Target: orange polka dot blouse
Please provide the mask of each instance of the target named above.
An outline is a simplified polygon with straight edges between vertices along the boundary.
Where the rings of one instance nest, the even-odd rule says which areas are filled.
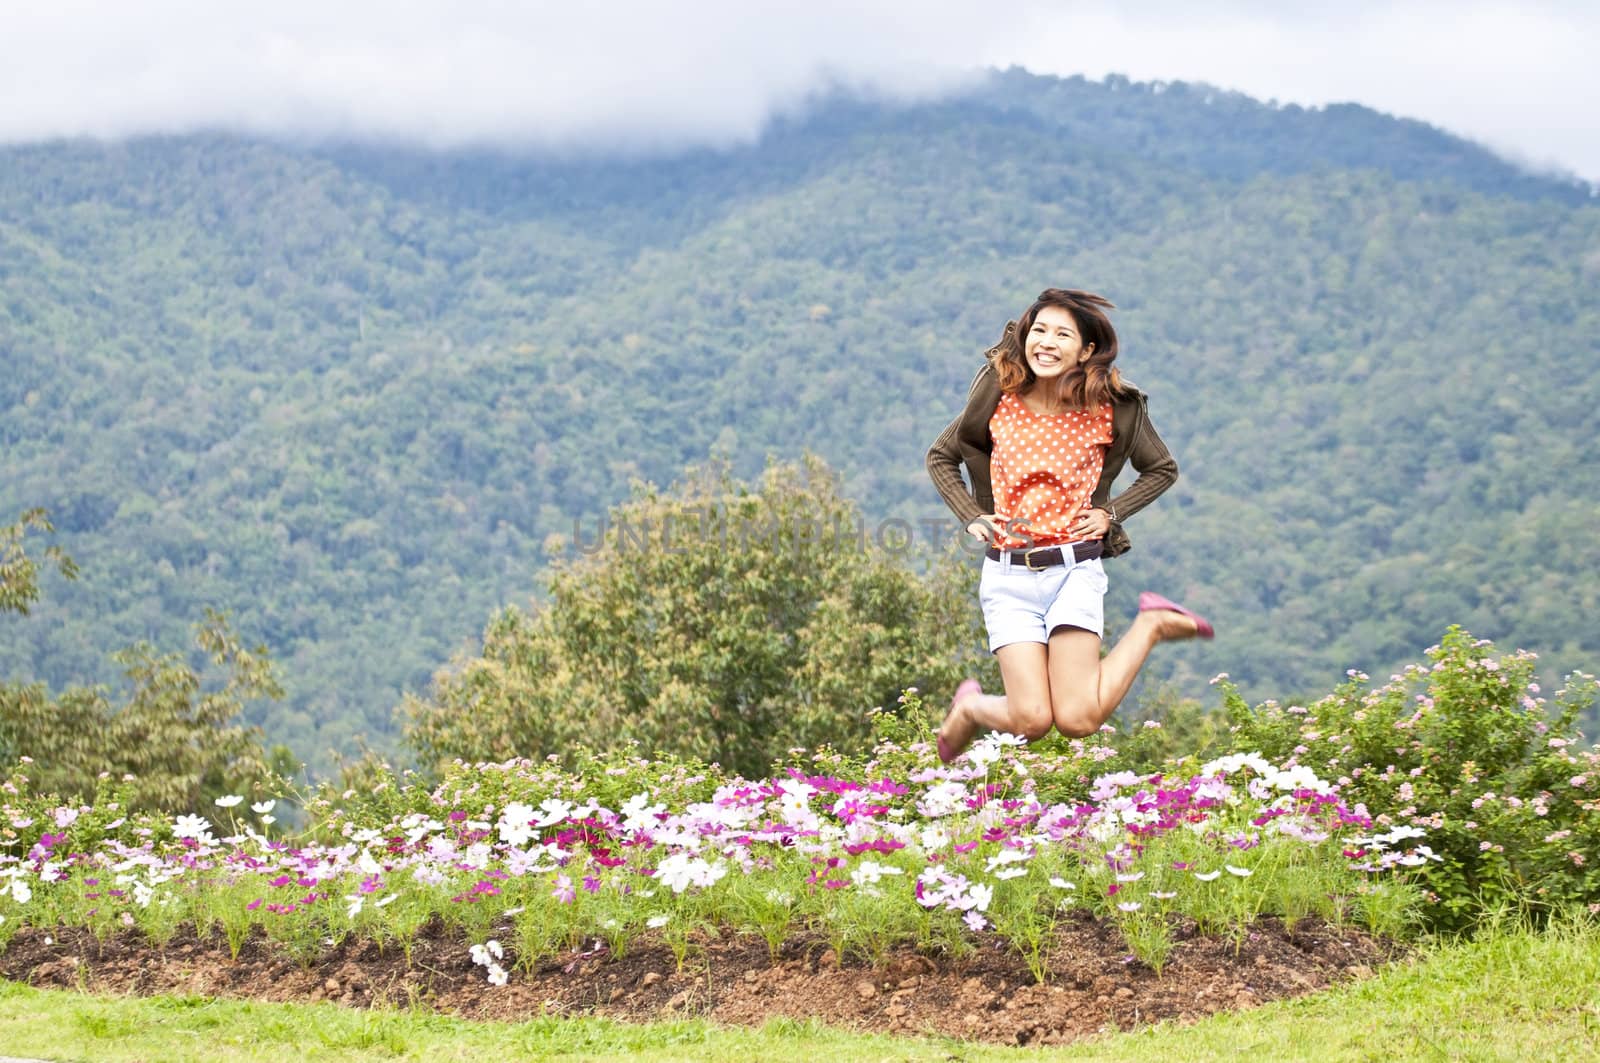
[[[997,546],[1015,549],[1074,541],[1069,531],[1075,517],[1091,506],[1091,497],[1101,475],[1106,449],[1112,441],[1112,406],[1108,403],[1092,410],[1075,410],[1047,416],[1033,413],[1017,395],[1003,394],[989,424],[992,441],[991,469],[997,520],[1003,527]],[[1008,533],[1002,531],[1006,521],[1027,521]]]

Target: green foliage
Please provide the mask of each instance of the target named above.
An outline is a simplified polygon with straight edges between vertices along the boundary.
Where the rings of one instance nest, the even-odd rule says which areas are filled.
[[[259,793],[285,766],[281,750],[270,756],[262,749],[260,730],[237,723],[248,700],[283,696],[263,648],[246,649],[222,615],[208,610],[205,620],[196,625],[196,644],[226,676],[220,687],[208,689],[204,677],[180,653],[159,654],[145,643],[116,654],[132,691],[124,705],[114,706],[103,688],[69,688],[53,698],[43,684],[0,684],[0,762],[29,761],[28,772],[37,791],[83,799],[102,789],[104,779],[127,779],[128,786],[117,802],[126,809],[190,809],[207,805],[216,795]]]
[[[610,513],[602,541],[554,564],[549,605],[532,616],[507,609],[486,630],[482,653],[438,677],[431,700],[409,699],[407,736],[427,762],[555,755],[572,761],[580,745],[601,751],[636,742],[646,751],[712,759],[729,770],[756,777],[788,748],[858,742],[868,735],[868,710],[889,702],[910,678],[944,689],[984,662],[980,616],[971,604],[972,567],[946,555],[920,576],[901,557],[874,544],[859,514],[822,461],[809,456],[800,465],[771,464],[757,487],[738,482],[723,462],[693,469],[670,493],[646,488]]]
[[[1600,611],[1596,407],[1600,209],[1561,183],[1535,178],[1441,132],[1354,108],[1282,109],[1211,89],[1027,77],[1015,71],[938,104],[826,107],[744,149],[624,163],[276,144],[215,136],[0,148],[0,513],[45,503],[90,577],[37,604],[35,624],[0,615],[0,675],[64,686],[115,682],[109,650],[138,641],[177,646],[204,604],[221,606],[286,666],[285,700],[251,707],[248,720],[331,776],[334,749],[398,750],[394,707],[502,611],[537,593],[549,535],[591,526],[639,477],[662,484],[718,447],[750,479],[770,452],[789,460],[809,446],[830,462],[869,521],[949,519],[921,467],[926,446],[955,413],[980,352],[1035,291],[1063,280],[1106,291],[1118,303],[1126,372],[1151,394],[1151,412],[1184,469],[1174,491],[1129,523],[1136,551],[1112,564],[1108,616],[1127,616],[1142,585],[1178,595],[1220,622],[1220,640],[1158,654],[1145,674],[1185,689],[1226,667],[1250,697],[1323,688],[1352,663],[1385,674],[1436,633],[1439,616],[1539,652],[1555,674],[1596,657],[1600,633],[1572,620]]]
[[[1575,722],[1595,703],[1595,678],[1576,672],[1549,704],[1535,679],[1533,654],[1521,652],[1496,657],[1492,644],[1453,626],[1429,655],[1431,666],[1412,665],[1386,684],[1370,689],[1366,675],[1356,672],[1332,694],[1307,706],[1267,703],[1251,708],[1228,681],[1221,684],[1235,749],[1303,765],[1340,785],[1343,797],[1365,805],[1382,831],[1396,826],[1416,828],[1439,861],[1421,860],[1415,874],[1430,892],[1429,920],[1435,927],[1457,928],[1509,903],[1540,914],[1600,902],[1600,747],[1585,747]]]
[[[45,510],[36,508],[24,512],[17,521],[0,529],[0,613],[12,612],[27,616],[31,606],[39,600],[38,578],[38,563],[28,556],[22,545],[22,539],[30,528],[47,533],[55,531]],[[44,557],[55,564],[64,578],[76,578],[77,565],[59,546],[52,544],[44,549]]]

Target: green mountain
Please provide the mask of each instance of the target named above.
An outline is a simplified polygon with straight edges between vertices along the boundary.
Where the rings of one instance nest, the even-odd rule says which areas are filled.
[[[0,676],[114,682],[108,652],[138,638],[176,649],[207,603],[225,609],[283,663],[291,696],[257,720],[319,768],[362,738],[389,745],[397,699],[475,639],[494,606],[538,595],[551,533],[592,535],[635,477],[663,484],[716,448],[744,475],[810,448],[841,470],[870,527],[947,517],[923,470],[923,451],[958,408],[981,352],[1042,286],[1092,287],[1118,302],[1124,372],[1152,395],[1152,413],[1184,470],[1174,490],[1128,524],[1136,549],[1113,564],[1108,616],[1125,618],[1145,585],[1189,601],[1219,622],[1217,642],[1164,651],[1148,673],[1197,695],[1223,669],[1256,698],[1324,691],[1350,667],[1380,674],[1416,657],[1450,624],[1543,654],[1550,673],[1595,662],[1600,458],[1589,421],[1600,392],[1600,212],[1587,186],[1526,173],[1458,137],[1357,107],[1279,108],[1204,86],[1042,79],[1011,70],[952,100],[910,107],[828,98],[745,148],[633,160],[419,152],[365,145],[272,142],[220,135],[0,148],[0,515],[46,505],[83,573],[77,584],[52,583],[32,618],[0,618]]]

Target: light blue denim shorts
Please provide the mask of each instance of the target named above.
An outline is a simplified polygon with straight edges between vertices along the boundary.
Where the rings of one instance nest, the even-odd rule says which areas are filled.
[[[988,633],[991,652],[1003,646],[1020,642],[1048,643],[1049,634],[1063,624],[1103,635],[1103,598],[1107,588],[1107,579],[1099,557],[1032,571],[1005,552],[999,560],[985,557],[978,591]]]

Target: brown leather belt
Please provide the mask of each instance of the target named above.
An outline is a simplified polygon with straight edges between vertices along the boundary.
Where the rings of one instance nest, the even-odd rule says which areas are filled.
[[[1011,564],[1022,564],[1030,570],[1036,571],[1066,563],[1062,547],[1035,547],[1027,550],[1009,551]],[[1070,544],[1074,563],[1102,557],[1104,545],[1099,541],[1087,541]],[[1001,560],[1003,552],[996,547],[989,547],[985,555],[992,560]]]

